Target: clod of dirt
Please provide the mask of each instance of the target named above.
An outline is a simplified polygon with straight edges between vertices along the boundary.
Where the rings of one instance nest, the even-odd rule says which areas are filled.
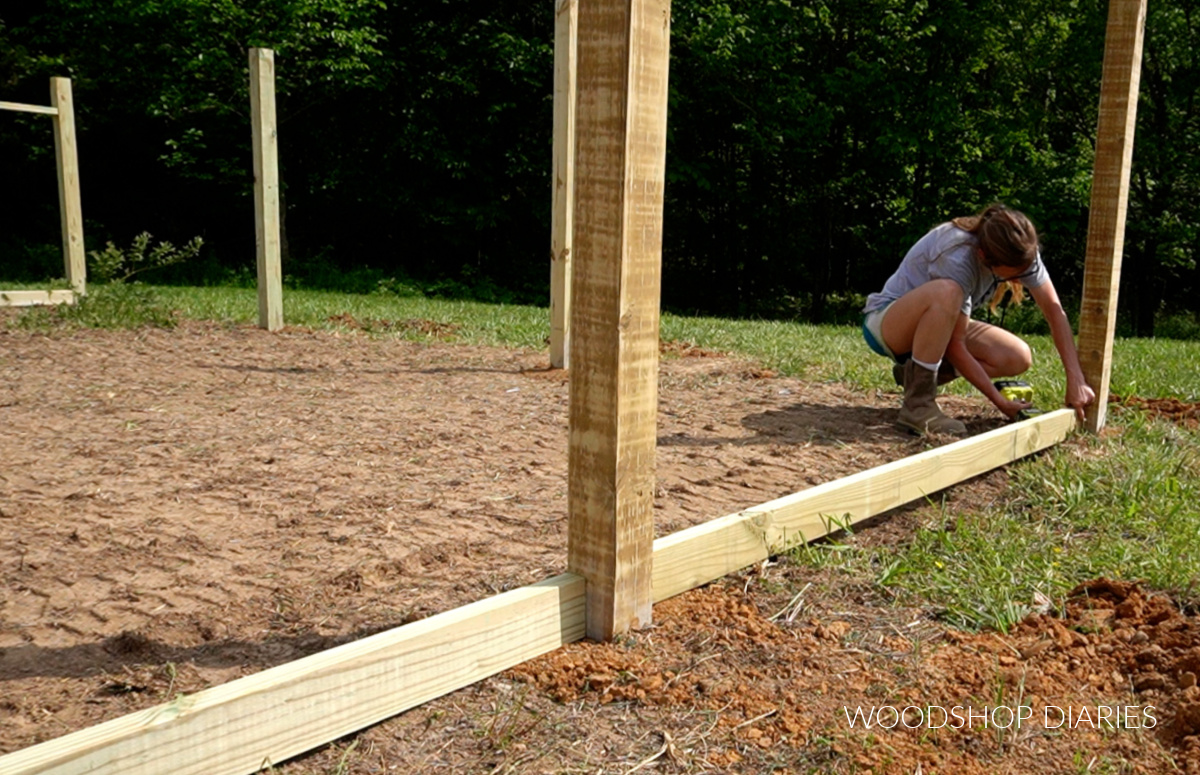
[[[725,354],[718,351],[701,348],[690,342],[675,340],[660,341],[659,348],[661,354],[672,355],[680,357],[701,357],[705,358],[716,357],[721,357]]]
[[[142,633],[130,631],[124,631],[117,635],[106,639],[103,644],[103,649],[114,656],[123,657],[147,657],[153,655],[155,648],[154,643]]]

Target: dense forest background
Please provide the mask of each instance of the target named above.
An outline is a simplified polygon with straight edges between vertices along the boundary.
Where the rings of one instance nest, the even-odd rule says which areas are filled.
[[[254,251],[247,47],[275,48],[286,240],[284,269],[289,285],[400,292],[411,289],[545,304],[549,296],[554,1],[519,0],[7,0],[0,9],[0,100],[48,104],[49,76],[70,75],[76,98],[85,225],[89,250],[148,231],[178,244],[198,235],[206,240],[202,258],[157,279],[197,283],[234,282],[252,276]],[[913,240],[936,223],[999,199],[1027,211],[1041,229],[1045,256],[1064,297],[1077,297],[1081,279],[1107,3],[1096,0],[673,0],[663,302],[671,311],[829,321],[852,318],[864,294],[879,287]],[[1122,331],[1141,335],[1192,334],[1199,306],[1200,144],[1200,0],[1155,0],[1149,9],[1122,284]],[[62,275],[51,125],[44,116],[0,112],[0,278],[36,281]]]

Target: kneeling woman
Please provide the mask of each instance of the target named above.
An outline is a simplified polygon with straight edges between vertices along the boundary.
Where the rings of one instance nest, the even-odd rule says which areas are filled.
[[[1019,375],[1029,368],[1033,357],[1029,346],[1012,332],[971,318],[972,308],[985,302],[1001,282],[1019,282],[1027,288],[1047,320],[1066,374],[1066,405],[1074,407],[1082,419],[1083,408],[1094,401],[1094,391],[1087,384],[1080,367],[1070,324],[1039,254],[1037,231],[1024,213],[993,204],[977,216],[958,218],[933,228],[910,249],[896,272],[889,279],[881,292],[870,295],[864,310],[863,335],[872,350],[895,361],[894,373],[905,390],[898,423],[918,433],[932,432],[965,435],[965,424],[942,414],[935,401],[938,385],[960,375],[983,393],[1005,416],[1012,418],[1029,404],[1006,399],[991,380]]]

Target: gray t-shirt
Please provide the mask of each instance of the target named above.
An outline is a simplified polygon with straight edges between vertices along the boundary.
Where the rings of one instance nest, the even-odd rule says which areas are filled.
[[[987,303],[1000,280],[976,257],[977,237],[947,222],[932,229],[909,250],[896,272],[888,279],[882,291],[868,296],[863,312],[868,313],[882,308],[914,289],[934,279],[952,279],[962,288],[964,300],[961,311],[969,317],[974,307]],[[1039,287],[1050,278],[1038,253],[1030,275],[1020,279],[1026,287]]]

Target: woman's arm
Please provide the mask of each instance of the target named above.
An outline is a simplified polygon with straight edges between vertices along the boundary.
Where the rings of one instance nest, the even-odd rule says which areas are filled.
[[[983,367],[969,350],[966,341],[968,318],[965,314],[960,314],[946,351],[945,357],[955,368],[959,374],[982,393],[1006,416],[1011,419],[1024,409],[1029,408],[1030,403],[1006,399],[995,386]]]
[[[1052,282],[1048,279],[1041,286],[1027,288],[1031,295],[1037,303],[1049,325],[1054,343],[1064,367],[1066,378],[1066,405],[1075,409],[1078,417],[1082,422],[1084,414],[1084,408],[1095,401],[1095,391],[1088,385],[1079,361],[1070,324]]]

